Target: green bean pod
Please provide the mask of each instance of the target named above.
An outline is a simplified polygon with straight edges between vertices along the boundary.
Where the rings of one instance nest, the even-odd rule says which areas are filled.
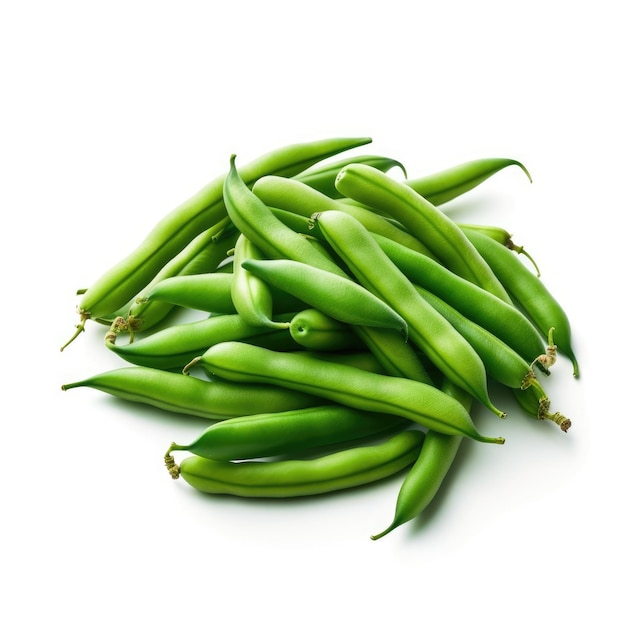
[[[170,277],[160,282],[147,292],[145,298],[149,300],[156,300],[165,302],[189,309],[210,313],[231,314],[237,313],[231,297],[232,273],[214,272]]]
[[[249,189],[239,174],[235,164],[235,155],[232,155],[230,171],[224,182],[224,200],[229,216],[240,231],[269,259],[291,259],[324,269],[332,273],[343,274],[339,267],[306,238],[290,229],[272,214],[271,210]]]
[[[436,207],[452,200],[473,189],[496,173],[510,166],[516,166],[522,169],[528,178],[532,182],[530,174],[524,165],[519,161],[508,158],[485,158],[465,162],[423,177],[406,180],[405,184],[417,192]]]
[[[519,305],[522,310],[546,338],[550,338],[550,329],[554,329],[553,334],[554,341],[560,351],[568,357],[572,363],[574,376],[579,377],[579,366],[573,349],[571,325],[564,309],[547,288],[543,281],[527,268],[515,254],[481,233],[468,231],[467,235],[478,251],[493,269],[501,282]]]
[[[318,351],[330,351],[351,350],[363,347],[363,343],[348,324],[341,322],[317,309],[313,308],[308,308],[300,311],[292,318],[289,324],[289,331],[294,341],[306,349]]]
[[[408,231],[424,243],[431,253],[452,271],[508,302],[510,298],[490,267],[478,253],[456,223],[408,186],[375,169],[364,165],[355,164],[346,166],[337,177],[336,186],[343,194],[367,205],[380,209],[406,226]]]
[[[419,454],[424,435],[419,429],[409,429],[378,443],[348,448],[311,459],[296,459],[269,461],[255,460],[237,462],[213,460],[192,455],[182,460],[178,469],[179,475],[192,487],[203,492],[213,494],[225,494],[254,498],[281,498],[310,496],[364,485],[396,474],[413,463]]]
[[[304,263],[287,259],[275,259],[271,260],[247,260],[242,263],[243,267],[261,279],[281,289],[335,319],[348,324],[386,328],[397,330],[406,338],[408,330],[407,323],[393,308],[360,284],[350,279]]]
[[[501,339],[527,360],[531,361],[545,350],[545,342],[535,326],[514,306],[503,301],[489,292],[457,275],[435,261],[385,238],[373,234],[375,240],[398,268],[406,275],[409,280],[444,300],[466,317],[479,324]]]
[[[289,328],[289,321],[278,322],[272,318],[274,310],[272,292],[267,282],[245,268],[244,263],[248,261],[261,260],[263,256],[258,249],[244,234],[240,234],[235,245],[234,254],[231,293],[233,303],[237,312],[245,322],[253,326],[259,326],[279,329],[284,328]]]
[[[416,518],[434,499],[445,479],[456,457],[463,438],[459,436],[445,435],[431,430],[426,433],[420,454],[405,478],[400,488],[397,498],[394,516],[390,525],[381,532],[371,536],[371,540],[378,540],[400,526]],[[472,396],[445,380],[441,390],[458,400],[468,412],[471,408]]]
[[[409,338],[444,375],[467,391],[500,417],[504,417],[505,413],[497,408],[489,398],[485,368],[479,356],[463,336],[438,312],[420,296],[411,282],[394,264],[369,232],[357,221],[347,214],[337,211],[327,211],[314,216],[312,222],[313,228],[318,228],[324,238],[347,264],[359,283],[386,302],[406,320],[409,328]]]
[[[208,427],[193,441],[186,445],[172,443],[165,456],[174,451],[185,451],[198,456],[218,460],[242,460],[289,455],[316,448],[387,434],[407,425],[408,421],[399,417],[361,411],[340,405],[322,405],[315,407],[268,413],[257,413],[215,423]]]
[[[165,279],[157,284],[151,291],[146,294],[146,299],[161,300],[182,307],[193,310],[219,314],[232,314],[237,313],[232,298],[233,273],[218,270],[211,272],[185,276],[177,276]],[[305,307],[304,303],[280,290],[270,287],[272,294],[272,301],[275,312],[280,313],[299,310]]]
[[[402,416],[427,428],[450,434],[461,434],[476,440],[491,443],[504,443],[503,439],[481,435],[476,429],[467,411],[456,401],[433,386],[413,380],[368,372],[344,364],[328,362],[321,368],[303,355],[291,352],[278,352],[238,342],[223,342],[213,346],[187,366],[186,371],[195,365],[201,365],[212,375],[235,382],[251,382],[272,384],[316,395],[330,401],[358,409]]]
[[[67,390],[82,387],[94,389],[130,402],[148,405],[162,410],[214,420],[221,420],[248,415],[259,412],[279,412],[311,407],[322,404],[321,400],[316,396],[271,385],[235,384],[224,381],[209,381],[198,378],[152,368],[137,366],[128,366],[100,373],[81,380],[62,385],[62,389]]]
[[[395,159],[374,155],[357,155],[333,162],[322,164],[317,164],[300,173],[296,174],[292,179],[304,183],[319,192],[330,198],[338,198],[341,196],[335,186],[335,180],[338,173],[345,166],[351,163],[363,163],[384,172],[387,172],[395,167],[400,168],[405,176],[407,175],[406,170],[401,162]]]
[[[465,232],[468,230],[481,232],[497,242],[515,252],[519,255],[525,256],[533,266],[537,277],[540,277],[540,271],[537,263],[524,247],[523,245],[515,244],[512,239],[513,235],[502,227],[491,225],[486,225],[459,223],[459,227]]]
[[[268,176],[258,179],[252,188],[254,194],[274,211],[281,210],[296,214],[308,219],[311,214],[331,210],[338,210],[348,213],[354,217],[372,232],[379,234],[430,257],[434,256],[424,243],[417,237],[410,233],[401,225],[372,211],[365,207],[338,201],[328,197],[303,183],[293,179],[274,176]]]
[[[84,293],[78,307],[80,321],[73,336],[62,346],[61,351],[82,332],[88,319],[106,316],[122,307],[146,286],[163,266],[184,248],[194,237],[213,226],[227,215],[223,194],[225,174],[217,177],[188,200],[167,214],[156,224],[137,248],[101,275]],[[292,176],[327,158],[371,142],[371,138],[333,138],[285,146],[272,151],[252,161],[241,169],[240,175],[248,185],[262,176],[271,174]]]
[[[292,339],[287,329],[276,329],[254,326],[247,323],[237,314],[226,314],[186,323],[169,326],[131,343],[121,345],[111,341],[106,341],[105,345],[124,360],[133,364],[167,370],[180,370],[192,359],[214,344],[227,340],[262,342],[272,336],[283,338],[292,347],[298,346]],[[293,313],[278,315],[279,320],[288,321],[293,317]]]

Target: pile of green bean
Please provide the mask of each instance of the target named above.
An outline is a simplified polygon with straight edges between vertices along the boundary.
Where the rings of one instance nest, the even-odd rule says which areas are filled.
[[[282,147],[240,167],[232,155],[224,173],[157,223],[138,247],[80,294],[79,324],[64,348],[84,331],[89,320],[104,329],[104,345],[124,361],[124,366],[64,385],[63,389],[88,387],[137,403],[209,420],[209,425],[188,445],[172,443],[164,455],[169,474],[206,493],[265,498],[308,496],[362,485],[404,472],[391,524],[372,538],[377,539],[419,515],[433,499],[451,467],[463,439],[502,445],[504,438],[478,431],[471,413],[479,405],[504,418],[507,407],[496,406],[489,395],[493,384],[510,390],[509,399],[526,414],[568,430],[571,420],[552,410],[545,386],[558,351],[570,360],[575,377],[579,374],[567,315],[541,280],[537,266],[503,227],[456,223],[439,207],[513,165],[531,177],[520,161],[504,158],[478,159],[420,178],[410,178],[399,160],[373,155],[331,158],[370,143],[370,138],[336,138]],[[193,321],[180,321],[175,312],[195,311]],[[391,168],[401,168],[404,178],[390,176]]]

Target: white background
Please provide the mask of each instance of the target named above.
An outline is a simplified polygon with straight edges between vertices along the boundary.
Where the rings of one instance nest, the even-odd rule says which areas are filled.
[[[624,153],[623,36],[615,2],[396,2],[230,2],[59,2],[3,3],[0,13],[0,204],[2,208],[3,363],[0,609],[3,623],[127,624],[222,623],[244,624],[443,623],[521,624],[582,623],[623,624],[624,494],[623,314],[615,299],[621,293]],[[372,136],[373,144],[359,151],[400,158],[413,178],[474,157],[503,156],[520,159],[534,175],[531,186],[519,170],[506,170],[450,208],[459,219],[503,225],[538,259],[546,282],[570,315],[582,374],[575,382],[563,357],[547,384],[554,405],[574,421],[569,434],[525,417],[510,406],[507,421],[478,411],[480,430],[508,438],[504,447],[466,443],[438,500],[422,518],[373,543],[368,537],[390,521],[401,476],[363,490],[295,502],[262,502],[205,498],[167,476],[161,458],[171,440],[189,441],[205,423],[132,407],[92,390],[60,391],[61,384],[121,365],[102,345],[102,329],[94,324],[65,352],[58,351],[76,324],[74,293],[135,247],[158,219],[224,170],[231,152],[243,162],[284,144],[331,136]]]

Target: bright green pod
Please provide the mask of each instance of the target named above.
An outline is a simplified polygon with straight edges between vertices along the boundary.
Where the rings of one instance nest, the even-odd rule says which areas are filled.
[[[402,418],[356,410],[340,405],[322,405],[315,407],[268,413],[258,413],[212,424],[190,443],[185,445],[172,443],[166,454],[176,451],[185,451],[206,458],[221,460],[243,460],[296,454],[308,450],[374,436],[382,436],[407,425],[407,421]]]
[[[458,223],[459,227],[465,232],[469,230],[480,232],[520,255],[524,256],[530,261],[534,268],[537,276],[540,277],[540,271],[538,265],[530,254],[526,250],[523,245],[518,245],[514,243],[512,239],[513,235],[502,227],[491,225],[470,224],[464,223]]]
[[[245,322],[253,326],[267,327],[277,329],[290,327],[288,321],[277,321],[273,319],[274,308],[272,291],[266,282],[244,267],[245,262],[264,259],[263,256],[255,244],[250,241],[244,234],[239,234],[234,250],[233,269],[231,289],[231,297],[236,310]]]
[[[323,402],[315,396],[270,385],[236,384],[223,381],[209,381],[177,373],[139,366],[130,366],[102,372],[84,379],[63,385],[61,389],[66,390],[82,387],[94,389],[129,402],[147,405],[163,410],[189,416],[195,416],[213,420],[221,420],[248,415],[257,412],[280,412],[316,406]]]
[[[337,320],[352,325],[397,329],[405,338],[408,331],[407,322],[393,308],[360,284],[348,278],[300,262],[287,259],[275,259],[273,260],[247,260],[242,263],[243,267],[261,279],[290,294],[309,305]]]
[[[464,435],[478,441],[502,444],[504,440],[498,437],[486,437],[478,432],[469,415],[462,405],[433,386],[413,380],[374,373],[339,363],[327,362],[322,368],[304,355],[292,352],[278,352],[238,342],[223,342],[210,348],[202,355],[190,362],[185,371],[196,365],[202,366],[210,375],[235,382],[272,384],[319,396],[331,402],[342,404],[357,409],[395,415],[414,421],[424,427],[448,434]]]
[[[160,282],[146,295],[147,299],[159,300],[189,309],[219,314],[237,314],[232,298],[232,292],[233,272],[219,271],[219,267],[216,271],[193,275],[171,277]],[[303,309],[305,304],[280,290],[272,288],[272,304],[276,313],[283,313]]]
[[[395,529],[417,517],[433,500],[439,491],[456,457],[462,441],[463,437],[446,435],[430,430],[426,434],[420,454],[403,481],[397,497],[395,511],[392,523],[382,531],[370,537],[374,540],[380,539]],[[456,399],[469,411],[472,403],[472,396],[445,380],[441,389]]]
[[[311,496],[359,486],[389,477],[408,467],[418,457],[424,434],[420,430],[410,429],[390,437],[382,442],[347,448],[311,459],[296,459],[269,461],[255,460],[236,462],[207,459],[197,456],[190,456],[182,460],[179,466],[168,466],[172,475],[179,474],[190,486],[205,493],[257,498],[281,498]]]
[[[236,313],[231,294],[232,273],[214,272],[207,272],[199,274],[184,276],[177,276],[166,279],[160,282],[145,295],[146,299],[167,302],[185,308],[209,313],[232,314]]]
[[[567,356],[572,363],[574,376],[579,377],[579,366],[574,352],[571,325],[565,310],[552,294],[543,281],[527,268],[517,255],[513,253],[482,233],[468,231],[467,236],[495,273],[522,310],[541,332],[546,339],[552,337],[559,351]]]
[[[473,189],[498,172],[510,166],[516,166],[522,169],[528,178],[532,182],[531,176],[525,166],[519,161],[508,158],[484,158],[465,162],[423,177],[406,180],[404,184],[416,191],[434,205],[438,206],[450,201]]]

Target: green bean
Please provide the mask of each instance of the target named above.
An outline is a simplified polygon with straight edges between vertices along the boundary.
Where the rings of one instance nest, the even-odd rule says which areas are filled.
[[[375,240],[398,268],[406,275],[409,280],[444,300],[465,316],[488,330],[510,346],[528,361],[532,361],[537,355],[543,353],[545,346],[543,339],[533,324],[514,306],[505,302],[471,282],[462,278],[435,261],[399,245],[385,238],[373,235]]]
[[[395,167],[399,167],[406,178],[406,170],[401,162],[391,158],[373,155],[358,155],[341,160],[321,165],[315,165],[300,173],[292,177],[292,179],[302,182],[323,194],[331,198],[339,198],[340,195],[335,186],[335,180],[338,173],[344,166],[353,163],[363,163],[380,170],[386,172]]]
[[[166,370],[180,370],[193,358],[211,346],[224,340],[261,341],[272,336],[277,336],[289,342],[289,346],[296,347],[287,329],[275,329],[253,326],[247,323],[237,314],[226,314],[186,323],[169,326],[131,343],[120,345],[110,340],[104,342],[108,348],[129,363]],[[287,313],[277,317],[279,320],[288,321],[293,317],[293,313]]]
[[[183,459],[176,472],[193,488],[206,493],[235,495],[243,497],[266,498],[281,498],[309,496],[364,485],[393,475],[409,466],[417,458],[424,436],[422,430],[410,429],[395,435],[379,443],[348,448],[311,459],[295,459],[271,461],[253,460],[237,462],[212,460],[193,455]],[[172,475],[172,467],[168,467]]]
[[[375,541],[388,534],[393,530],[417,517],[432,501],[438,492],[456,457],[463,438],[459,436],[450,436],[430,430],[426,434],[420,454],[401,485],[397,498],[394,516],[390,525],[381,532],[370,537]],[[443,391],[456,399],[469,411],[472,403],[471,396],[459,388],[445,381],[442,387]]]
[[[505,413],[494,406],[488,395],[485,367],[479,356],[471,346],[449,322],[419,295],[410,281],[392,262],[369,232],[354,218],[339,211],[329,211],[314,215],[312,222],[313,228],[318,228],[324,238],[347,264],[359,283],[386,302],[406,320],[409,328],[409,338],[444,375],[467,391],[500,417],[504,417]]]
[[[405,184],[416,191],[434,205],[438,206],[458,197],[474,188],[504,168],[514,165],[520,167],[532,183],[531,176],[523,164],[516,160],[507,158],[486,158],[466,162],[443,170],[427,176],[406,180]]]
[[[469,415],[459,403],[433,386],[413,380],[372,373],[338,363],[326,363],[324,367],[312,365],[311,360],[292,352],[277,352],[238,342],[223,342],[209,348],[205,353],[190,362],[183,372],[188,372],[194,365],[200,365],[212,375],[235,382],[269,383],[320,396],[329,401],[364,410],[396,415],[412,420],[424,427],[450,434],[461,434],[479,441],[491,443],[504,443],[504,438],[482,436],[476,429]]]
[[[146,300],[155,300],[162,301],[189,309],[211,313],[234,314],[236,310],[232,301],[231,291],[232,279],[232,273],[212,272],[198,274],[173,277],[165,279],[157,284],[145,296]]]
[[[398,330],[405,338],[408,331],[407,323],[395,310],[375,295],[353,280],[301,262],[287,259],[276,259],[272,260],[247,260],[242,263],[243,267],[261,279],[281,289],[335,319],[353,325],[387,328]]]
[[[355,164],[346,166],[337,177],[336,186],[345,195],[372,207],[379,208],[405,225],[408,231],[424,243],[434,256],[451,270],[504,300],[511,302],[508,295],[489,266],[473,247],[461,229],[446,215],[408,186],[375,169],[364,165]]]
[[[536,262],[533,258],[526,250],[523,245],[518,245],[513,242],[512,237],[513,235],[503,228],[495,225],[480,225],[476,224],[458,223],[459,226],[464,232],[468,230],[481,232],[506,247],[520,255],[524,256],[530,261],[534,268],[537,277],[540,277],[540,271]]]
[[[227,215],[223,195],[223,186],[226,175],[220,175],[188,200],[165,216],[156,224],[137,248],[101,275],[84,293],[78,307],[80,320],[72,337],[62,346],[61,351],[82,332],[88,319],[109,315],[112,311],[116,311],[144,288],[164,265],[177,254],[196,236],[214,225]],[[294,175],[323,160],[339,153],[371,142],[371,138],[334,138],[311,142],[289,145],[270,152],[247,164],[239,174],[248,185],[264,175],[275,174],[285,176]]]
[[[289,331],[294,341],[306,349],[320,351],[352,350],[358,347],[363,347],[363,343],[348,324],[341,322],[317,309],[313,308],[308,308],[300,311],[292,318],[289,324]]]
[[[311,243],[308,239],[293,231],[272,214],[271,210],[249,189],[239,174],[235,164],[235,155],[232,155],[230,171],[224,182],[224,200],[229,216],[240,231],[269,259],[290,259],[306,263],[333,273],[344,274],[337,265]]]
[[[316,407],[269,413],[259,413],[218,422],[209,426],[197,438],[187,445],[172,443],[166,453],[166,457],[174,451],[184,451],[201,457],[219,460],[239,460],[291,455],[316,448],[387,434],[407,425],[403,418],[360,411],[339,405],[321,405]]]
[[[274,210],[288,211],[309,219],[311,214],[330,210],[339,210],[350,214],[365,226],[370,231],[384,236],[405,246],[428,256],[433,257],[432,253],[420,239],[407,231],[402,225],[375,213],[367,208],[334,200],[296,180],[277,176],[265,176],[256,181],[252,188],[255,195]]]
[[[84,379],[63,385],[61,389],[66,390],[83,387],[100,391],[129,402],[144,404],[167,411],[189,416],[195,416],[213,420],[221,420],[248,415],[257,412],[279,412],[316,406],[323,403],[316,396],[271,385],[236,384],[223,381],[209,381],[198,378],[152,368],[137,366],[130,366],[99,373]]]
[[[231,293],[233,278],[232,272],[219,271],[219,267],[217,271],[185,276],[177,276],[165,279],[159,283],[145,296],[148,300],[152,299],[166,302],[192,310],[221,314],[233,314],[237,312],[233,303]],[[275,312],[282,313],[299,310],[305,307],[304,303],[280,290],[270,287]]]
[[[263,255],[258,249],[244,234],[240,234],[235,245],[234,254],[233,280],[231,286],[231,296],[237,312],[245,322],[253,326],[259,326],[273,328],[289,328],[289,321],[278,322],[273,319],[273,297],[269,285],[264,281],[244,267],[245,262],[263,259]]]
[[[548,289],[543,281],[526,267],[517,256],[488,237],[481,233],[468,231],[467,235],[478,251],[488,263],[523,311],[547,339],[550,335],[550,329],[553,328],[553,337],[558,349],[568,357],[572,363],[574,376],[579,377],[579,366],[572,345],[572,335],[571,326],[566,312]]]

